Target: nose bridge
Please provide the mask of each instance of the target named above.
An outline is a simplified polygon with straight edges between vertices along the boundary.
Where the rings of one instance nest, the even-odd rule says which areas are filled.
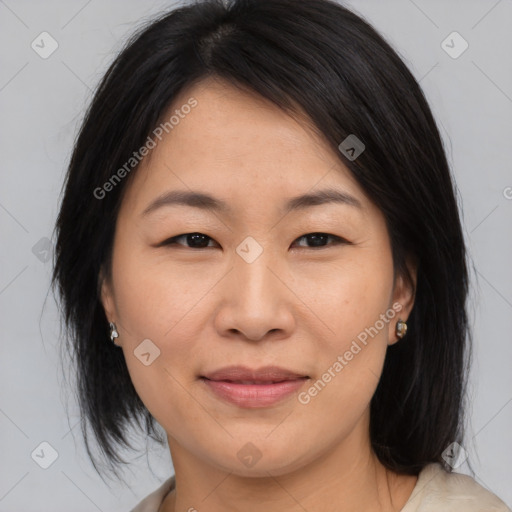
[[[234,256],[232,271],[228,275],[229,282],[223,302],[223,307],[218,316],[218,328],[224,331],[230,331],[234,329],[242,333],[247,337],[254,340],[261,339],[267,332],[277,330],[288,331],[292,328],[293,320],[289,292],[283,283],[284,279],[278,277],[280,266],[274,251],[266,249],[263,244],[248,236],[237,247]]]
[[[236,255],[233,273],[233,277],[236,281],[236,289],[241,292],[238,296],[240,303],[246,302],[250,306],[252,302],[253,308],[261,308],[266,305],[270,308],[277,302],[278,296],[282,290],[279,290],[279,283],[274,273],[270,269],[278,266],[278,262],[275,252],[270,249],[263,241],[258,242],[255,238],[249,236],[240,243],[236,249]]]

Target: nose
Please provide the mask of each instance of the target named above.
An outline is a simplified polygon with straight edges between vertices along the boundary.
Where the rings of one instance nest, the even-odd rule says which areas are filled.
[[[224,283],[220,292],[221,296],[220,305],[216,311],[215,324],[217,331],[222,336],[243,338],[254,341],[258,341],[267,338],[278,339],[290,336],[295,326],[294,305],[299,301],[287,284],[287,274],[284,265],[279,265],[274,256],[265,250],[256,260],[249,263],[235,253],[233,268],[224,279]]]

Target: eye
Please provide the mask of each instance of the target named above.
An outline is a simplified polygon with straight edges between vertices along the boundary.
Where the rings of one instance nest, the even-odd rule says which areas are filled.
[[[196,249],[202,249],[214,246],[208,244],[211,240],[215,245],[217,243],[210,237],[202,233],[194,232],[179,235],[168,239],[158,244],[158,247],[162,246],[179,245],[184,245],[181,241],[185,240],[185,247]],[[321,248],[350,242],[338,236],[330,234],[317,232],[304,235],[298,238],[296,241],[304,240],[311,244],[310,248]],[[330,244],[328,243],[329,239],[334,242]],[[299,244],[299,247],[304,247],[304,245]]]
[[[336,245],[349,242],[344,239],[335,235],[325,233],[315,232],[316,233],[311,233],[301,236],[296,240],[306,240],[312,244],[312,248],[318,248],[327,247],[330,245]],[[334,244],[327,244],[329,238],[334,241]]]
[[[168,239],[159,244],[158,246],[179,245],[184,245],[178,242],[180,240],[185,240],[189,248],[197,249],[208,248],[208,241],[213,241],[213,239],[206,235],[198,232],[188,233],[176,236]]]

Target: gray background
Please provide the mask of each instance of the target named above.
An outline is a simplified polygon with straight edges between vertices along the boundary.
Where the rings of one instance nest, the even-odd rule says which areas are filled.
[[[126,454],[132,462],[126,476],[129,486],[104,482],[94,471],[81,442],[78,412],[69,383],[62,377],[59,364],[59,323],[57,307],[48,292],[51,260],[46,262],[45,238],[51,238],[64,173],[78,125],[97,82],[129,33],[144,19],[170,6],[172,2],[56,0],[43,2],[0,0],[1,67],[0,72],[1,137],[0,228],[1,232],[0,281],[1,356],[0,361],[0,512],[67,511],[72,503],[74,511],[127,511],[173,472],[169,454],[150,449],[148,457]],[[512,339],[512,273],[509,266],[512,259],[512,147],[512,0],[448,1],[407,0],[385,1],[353,0],[345,3],[373,23],[399,52],[421,84],[437,118],[459,188],[466,237],[476,269],[473,279],[471,314],[475,335],[474,365],[471,377],[470,425],[466,445],[479,481],[512,506],[511,432],[512,420]],[[51,56],[44,60],[30,46],[43,30],[49,32],[60,46]],[[455,30],[469,43],[469,48],[455,60],[446,53],[440,43]],[[45,440],[57,451],[58,457],[48,469],[42,469],[30,455]],[[146,442],[140,438],[137,445],[144,449]],[[468,472],[466,463],[458,471]],[[148,459],[154,472],[147,470]]]

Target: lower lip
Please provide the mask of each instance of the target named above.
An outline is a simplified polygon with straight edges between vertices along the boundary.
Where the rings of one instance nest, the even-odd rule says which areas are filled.
[[[267,407],[275,404],[300,389],[308,378],[295,379],[272,384],[241,384],[234,382],[209,380],[203,377],[202,379],[211,390],[219,397],[227,401],[240,407],[250,408]]]

